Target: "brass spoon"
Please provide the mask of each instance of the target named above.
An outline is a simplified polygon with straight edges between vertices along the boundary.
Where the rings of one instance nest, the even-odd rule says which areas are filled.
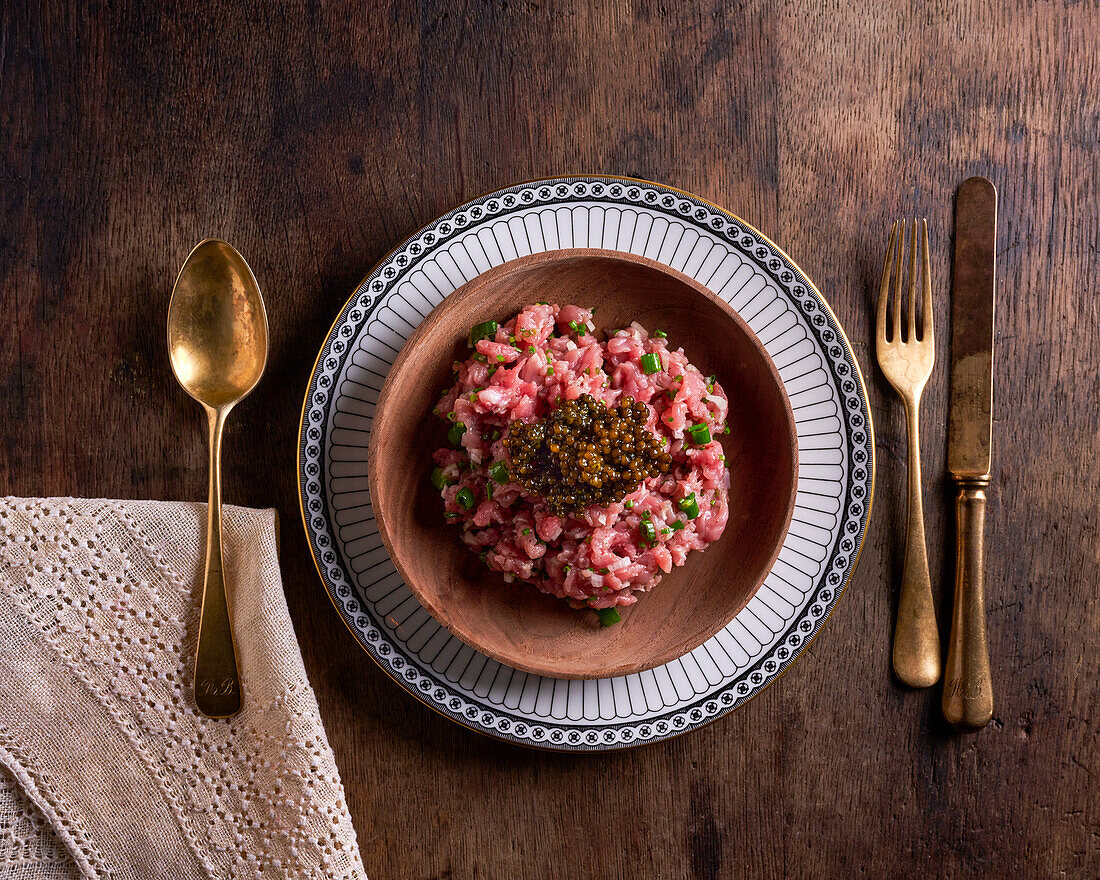
[[[210,439],[209,490],[206,566],[195,666],[195,700],[200,711],[209,717],[226,718],[239,712],[241,704],[239,672],[223,572],[221,500],[221,439],[226,418],[233,406],[250,393],[264,372],[268,351],[268,325],[263,301],[257,282],[242,255],[226,242],[208,238],[197,245],[185,260],[172,291],[167,324],[169,353],[174,374],[185,391],[202,405],[207,415]]]

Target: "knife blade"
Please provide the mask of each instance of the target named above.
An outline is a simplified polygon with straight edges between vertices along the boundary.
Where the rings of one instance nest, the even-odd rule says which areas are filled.
[[[952,332],[948,442],[948,470],[957,477],[976,477],[989,474],[991,467],[994,299],[997,194],[992,182],[980,176],[966,180],[959,188],[957,197],[952,306]]]
[[[956,485],[956,521],[955,590],[942,697],[943,716],[958,730],[975,731],[985,726],[993,715],[993,697],[986,629],[984,587],[986,490],[990,483],[992,435],[993,356],[997,193],[991,181],[976,176],[963,182],[957,194],[952,306],[952,329],[948,445],[948,466]]]

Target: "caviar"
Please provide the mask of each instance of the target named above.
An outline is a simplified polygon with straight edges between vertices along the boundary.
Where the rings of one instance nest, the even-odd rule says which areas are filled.
[[[623,499],[644,479],[669,473],[672,460],[662,441],[645,427],[649,408],[627,396],[613,409],[587,393],[559,406],[542,419],[532,423],[513,423],[505,440],[511,460],[511,477],[530,492],[543,497],[554,515],[581,514],[591,505],[604,506]]]

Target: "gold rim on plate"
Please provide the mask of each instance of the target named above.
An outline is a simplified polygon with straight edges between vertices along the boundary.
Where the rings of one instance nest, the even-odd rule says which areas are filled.
[[[551,751],[595,751],[632,748],[674,738],[705,725],[752,700],[783,676],[816,638],[846,591],[858,566],[873,506],[876,467],[873,423],[862,371],[846,335],[833,310],[804,270],[767,236],[746,221],[708,200],[675,187],[635,178],[606,175],[568,175],[520,182],[504,188],[489,191],[446,212],[407,236],[371,268],[339,310],[322,342],[312,368],[303,400],[296,440],[295,455],[299,510],[313,562],[326,594],[344,625],[360,647],[389,677],[434,712],[486,737],[519,745]],[[413,241],[449,217],[495,195],[504,195],[524,188],[548,184],[602,183],[615,181],[681,195],[686,200],[707,207],[756,236],[793,269],[827,315],[851,363],[867,423],[867,447],[869,451],[866,509],[861,521],[857,544],[847,572],[811,633],[773,673],[746,695],[698,722],[688,724],[682,729],[628,743],[544,744],[469,722],[456,713],[450,714],[432,703],[428,696],[411,687],[367,648],[336,602],[322,572],[306,516],[302,465],[306,414],[321,358],[353,302],[373,276]],[[696,703],[708,702],[729,688],[788,636],[792,624],[804,613],[808,600],[784,626],[784,630],[750,666],[724,679],[709,692],[689,698]],[[664,707],[652,715],[670,717],[687,710]],[[553,728],[561,722],[525,720],[526,725]],[[623,721],[590,724],[589,729],[598,731],[610,725],[623,726]],[[630,725],[654,724],[656,720],[636,719]],[[815,578],[811,593],[819,589],[823,572]],[[382,294],[369,314],[387,294]],[[839,532],[832,542],[833,547],[840,538]],[[501,710],[483,708],[498,714]]]

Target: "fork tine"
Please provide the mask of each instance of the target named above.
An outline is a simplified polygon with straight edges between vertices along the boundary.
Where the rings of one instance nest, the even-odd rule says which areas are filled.
[[[892,260],[897,229],[896,221],[891,227],[881,276],[877,312],[877,323],[876,332],[878,344],[886,343],[886,318],[889,299],[890,279],[892,267]]]
[[[927,222],[925,218],[922,222],[922,265],[923,292],[922,339],[934,337],[933,315],[929,257],[929,247]]]
[[[902,221],[897,222],[898,231],[896,249],[896,257],[893,311],[893,333],[892,342],[897,343],[902,342],[901,335],[901,314],[904,307],[902,296],[902,275],[905,232],[906,223]]]
[[[918,222],[914,217],[910,242],[909,281],[908,301],[907,342],[916,342],[917,280]]]

